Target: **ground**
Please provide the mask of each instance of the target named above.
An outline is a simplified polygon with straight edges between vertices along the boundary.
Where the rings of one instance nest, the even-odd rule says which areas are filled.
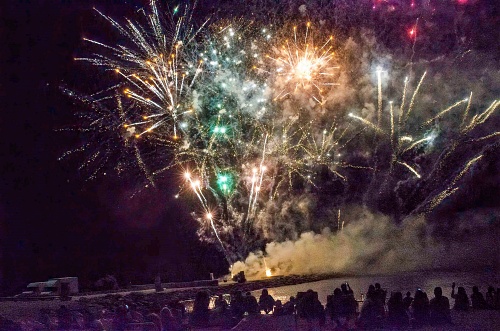
[[[80,310],[86,307],[95,310],[106,309],[113,310],[118,304],[131,303],[143,308],[154,310],[166,303],[176,300],[186,300],[193,299],[196,293],[201,288],[184,288],[180,289],[171,289],[159,294],[150,289],[136,292],[125,291],[113,294],[94,294],[75,297],[70,301],[62,302],[58,300],[50,301],[8,301],[0,302],[0,314],[9,319],[17,321],[38,320],[41,308],[54,311],[64,304],[71,310]],[[308,324],[307,321],[301,319],[296,321],[293,316],[271,316],[259,315],[244,318],[233,330],[274,330],[278,331],[299,330],[320,330],[319,326],[316,322]],[[268,288],[311,282],[332,277],[334,275],[310,275],[306,276],[296,276],[276,277],[255,281],[251,281],[241,284],[230,282],[226,283],[222,282],[219,286],[204,288],[215,294],[230,293],[237,290],[245,291],[251,291]],[[431,327],[419,329],[422,330],[500,330],[500,311],[473,311],[464,313],[452,311],[453,326],[435,328]],[[328,322],[321,330],[336,330],[334,325]],[[212,327],[205,329],[196,329],[211,331],[224,330],[220,327]]]

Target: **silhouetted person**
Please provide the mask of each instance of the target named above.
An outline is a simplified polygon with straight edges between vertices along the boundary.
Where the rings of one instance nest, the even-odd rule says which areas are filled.
[[[500,308],[500,288],[497,288],[496,293],[496,298],[495,309],[499,310]]]
[[[199,291],[196,295],[193,307],[192,317],[192,324],[196,326],[207,326],[209,322],[209,306],[210,298],[208,292],[204,291]]]
[[[61,305],[59,309],[57,310],[58,326],[58,330],[68,330],[71,328],[72,322],[72,317],[71,313],[65,305]]]
[[[286,315],[293,315],[295,312],[295,308],[296,300],[294,296],[291,296],[289,301],[284,304],[283,307],[283,314]]]
[[[158,275],[160,274],[156,275],[155,280],[155,291],[158,292],[162,292],[164,290],[162,286],[161,279],[160,275]]]
[[[92,313],[89,309],[85,308],[82,315],[85,329],[95,331],[100,331],[104,330],[104,326],[102,325],[101,321],[97,319],[96,315]]]
[[[247,292],[245,298],[245,311],[249,313],[247,314],[258,314],[259,312],[259,306],[257,300],[251,293],[252,292]]]
[[[491,286],[489,286],[487,291],[485,300],[490,310],[491,309],[495,309],[496,307],[496,297],[498,294],[499,293],[495,293],[495,289]]]
[[[434,290],[435,297],[430,300],[430,309],[429,307],[430,314],[429,318],[430,324],[434,326],[437,325],[450,324],[451,322],[450,310],[450,306],[448,298],[442,295],[442,288],[437,286]]]
[[[455,295],[455,283],[453,283],[452,286],[452,290],[451,297],[455,299],[454,309],[456,310],[467,311],[469,308],[469,299],[464,288],[462,287],[458,287],[458,291]]]
[[[419,327],[427,324],[429,316],[429,301],[427,295],[421,289],[417,289],[415,293],[413,303],[412,301],[413,316],[414,326]]]
[[[17,331],[22,331],[23,329],[21,326],[21,324],[17,322],[15,322],[1,315],[0,316],[0,330]]]
[[[341,289],[337,288],[333,291],[333,295],[328,296],[327,301],[326,312],[332,321],[335,321],[338,326],[342,325],[340,318],[345,317],[344,314],[342,304],[343,306],[343,295]]]
[[[180,320],[175,316],[174,315],[172,311],[169,307],[164,307],[160,312],[160,316],[162,328],[162,331],[178,331],[182,330],[182,320]],[[207,323],[205,324],[194,324],[199,326],[204,325],[204,326],[208,325],[208,314],[207,316],[207,320],[205,321],[199,321],[201,320],[194,321],[193,319],[193,324],[196,323]],[[194,310],[193,308],[193,312],[194,314]]]
[[[348,283],[349,282],[344,282],[346,283],[341,284],[341,290],[343,295],[353,295],[353,291],[350,287]]]
[[[151,313],[145,316],[145,321],[155,324],[156,328],[156,330],[162,331],[162,326],[161,319],[159,315],[155,313]]]
[[[404,305],[407,311],[410,307],[412,302],[413,302],[413,297],[411,297],[411,293],[409,290],[406,294],[405,298],[403,300]]]
[[[388,322],[394,327],[400,328],[409,325],[409,320],[407,310],[403,301],[403,297],[401,292],[393,292],[387,304],[388,306]]]
[[[316,316],[319,320],[319,323],[320,327],[324,326],[326,321],[325,311],[323,306],[319,300],[318,292],[313,292],[313,298],[314,308]]]
[[[472,308],[480,310],[489,308],[485,300],[483,295],[480,291],[479,293],[479,289],[477,286],[473,286],[471,298]]]
[[[382,316],[380,314],[379,304],[375,293],[375,289],[373,285],[370,285],[366,295],[366,298],[362,305],[359,317],[356,324],[360,327],[368,329],[377,328],[381,327]]]
[[[347,282],[341,285],[342,298],[340,312],[340,316],[345,318],[348,319],[354,316],[355,316],[357,308],[357,303],[354,296],[353,290],[352,290]]]
[[[318,293],[314,291],[310,289],[304,293],[297,304],[297,309],[299,316],[305,318],[309,323],[314,319],[319,319],[320,323],[324,323],[325,318],[324,317],[324,310],[318,298]]]
[[[126,328],[127,324],[131,321],[129,316],[128,313],[128,308],[124,305],[120,305],[117,309],[114,316],[112,323],[112,328],[111,326],[112,331],[124,331]]]
[[[186,313],[185,305],[178,300],[174,300],[168,304],[168,308],[169,307],[176,318],[178,318],[182,320],[185,317]]]
[[[222,294],[220,294],[215,301],[214,307],[217,311],[222,313],[226,311],[228,306],[228,305]]]
[[[137,309],[137,305],[134,303],[130,303],[129,306],[128,314],[129,314],[131,322],[134,323],[140,323],[144,322],[144,317]]]
[[[380,283],[375,283],[375,293],[377,300],[381,301],[382,306],[385,306],[386,301],[387,293],[386,291],[382,289]]]
[[[387,293],[386,291],[382,289],[380,283],[375,283],[375,299],[377,302],[377,306],[380,310],[379,314],[382,316],[386,315],[385,314],[385,305]]]
[[[273,315],[278,316],[280,316],[284,315],[283,305],[281,301],[282,300],[276,300],[274,307],[273,314]]]
[[[244,272],[245,271],[240,271],[239,273],[233,276],[233,279],[235,282],[242,283],[246,282],[246,278]]]
[[[40,308],[40,313],[39,322],[44,325],[47,330],[50,330],[51,328],[51,323],[50,310],[46,308],[42,308],[41,310]],[[0,329],[1,331],[1,327]]]
[[[270,295],[269,296],[268,291],[267,289],[263,289],[258,303],[259,305],[259,309],[264,311],[267,314],[273,311],[274,304],[275,302],[274,298]]]
[[[232,297],[231,300],[230,305],[230,309],[233,316],[238,320],[242,318],[244,314],[246,309],[245,300],[243,296],[241,291],[236,291]]]

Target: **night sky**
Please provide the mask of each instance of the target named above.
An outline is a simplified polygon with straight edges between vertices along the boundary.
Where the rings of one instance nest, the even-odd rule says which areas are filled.
[[[143,5],[143,1],[131,1],[11,0],[2,3],[0,27],[0,93],[2,113],[0,120],[0,272],[0,292],[8,294],[16,293],[29,282],[44,281],[51,277],[78,276],[83,286],[88,287],[99,278],[109,274],[117,275],[120,284],[152,282],[156,273],[161,270],[164,282],[206,278],[211,271],[220,275],[228,270],[224,258],[215,248],[199,243],[196,234],[196,223],[189,214],[190,209],[188,202],[174,199],[176,180],[173,176],[164,178],[157,189],[144,190],[131,199],[131,195],[137,192],[137,183],[112,176],[86,181],[87,174],[77,171],[82,159],[57,160],[63,153],[82,142],[77,134],[60,130],[72,125],[75,120],[73,114],[79,107],[60,91],[62,86],[80,89],[93,84],[98,74],[87,64],[75,62],[73,58],[84,53],[83,36],[106,38],[113,29],[93,12],[93,6],[114,17],[130,16]],[[485,199],[487,207],[493,207],[499,201],[490,194],[499,187],[492,184]],[[217,6],[214,2],[200,10],[200,17]],[[499,24],[498,17],[489,17],[490,21]],[[497,47],[484,43],[494,52]],[[227,6],[230,1],[218,1]],[[490,38],[496,34],[489,31]]]
[[[3,114],[0,121],[4,139],[0,141],[0,166],[2,177],[0,184],[0,287],[8,292],[24,287],[28,282],[45,280],[50,277],[79,276],[84,286],[109,273],[117,275],[119,282],[152,282],[159,263],[165,281],[183,280],[207,277],[209,272],[224,273],[224,261],[214,248],[201,245],[196,238],[195,222],[186,211],[188,207],[174,198],[167,178],[162,190],[146,190],[130,200],[137,187],[129,186],[119,179],[102,177],[94,181],[86,181],[87,174],[80,174],[77,169],[82,160],[57,161],[63,152],[78,145],[80,139],[76,134],[57,131],[74,124],[75,119],[72,113],[77,110],[72,101],[60,91],[60,86],[83,87],[94,78],[84,73],[85,66],[72,60],[82,47],[82,37],[86,34],[105,35],[108,25],[99,20],[88,1],[9,1],[4,6],[2,21],[1,95]],[[138,8],[138,4],[121,1],[93,1],[102,11],[112,7],[113,15],[123,16]]]

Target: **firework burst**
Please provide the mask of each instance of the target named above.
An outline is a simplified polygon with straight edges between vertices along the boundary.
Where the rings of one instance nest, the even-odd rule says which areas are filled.
[[[263,68],[257,67],[262,71],[271,76],[275,82],[275,87],[274,100],[280,100],[290,96],[297,96],[297,94],[306,94],[314,103],[323,105],[325,101],[324,95],[329,91],[332,86],[336,85],[335,80],[336,72],[339,67],[334,65],[333,36],[328,37],[326,40],[319,44],[315,41],[315,34],[310,22],[305,23],[305,31],[301,34],[301,30],[294,26],[292,34],[282,38],[271,38],[270,34],[268,37],[273,43],[270,54],[264,55],[267,60]],[[268,31],[263,30],[264,33]]]
[[[78,97],[93,110],[84,116],[85,123],[79,131],[90,132],[97,144],[86,144],[73,151],[77,152],[94,149],[82,167],[96,164],[92,177],[102,170],[107,161],[118,160],[117,172],[124,172],[127,164],[134,163],[151,185],[166,171],[177,171],[184,174],[175,197],[192,196],[200,205],[193,214],[200,224],[199,234],[202,239],[219,244],[230,264],[274,238],[263,229],[276,221],[267,213],[276,206],[299,204],[289,207],[308,209],[322,186],[335,185],[343,187],[335,195],[343,195],[351,179],[352,168],[374,176],[369,185],[375,186],[377,197],[387,187],[408,185],[406,196],[415,205],[401,207],[403,215],[430,211],[458,190],[459,182],[484,156],[480,153],[445,172],[448,162],[467,143],[479,143],[498,137],[498,132],[477,135],[475,130],[488,120],[500,105],[497,100],[483,112],[471,116],[471,95],[421,120],[417,105],[426,74],[421,77],[410,96],[409,80],[405,80],[399,106],[384,100],[381,69],[377,70],[377,102],[372,119],[359,116],[354,112],[344,117],[327,112],[306,111],[317,106],[328,109],[327,101],[339,71],[335,64],[333,36],[317,44],[311,24],[289,30],[286,37],[277,37],[281,33],[241,20],[222,20],[209,25],[204,22],[197,30],[191,23],[192,10],[175,8],[169,15],[162,15],[152,1],[149,13],[144,12],[145,25],[128,20],[123,25],[100,13],[124,38],[124,44],[111,46],[97,41],[87,40],[102,52],[78,59],[106,69],[117,82],[111,87],[87,97]],[[460,107],[465,107],[461,123],[453,139],[442,139],[438,122]],[[340,222],[340,209],[345,198],[328,197],[335,212],[331,226],[342,228],[345,221]],[[446,152],[425,168],[416,158],[433,159],[432,146],[439,142]],[[273,101],[293,98],[292,106]],[[353,155],[363,154],[363,163],[355,163]],[[435,184],[437,178],[443,178],[444,185]],[[278,211],[275,218],[285,219]]]

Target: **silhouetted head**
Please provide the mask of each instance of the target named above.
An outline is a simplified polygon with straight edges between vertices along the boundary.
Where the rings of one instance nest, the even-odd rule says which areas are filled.
[[[166,307],[164,307],[160,312],[160,320],[163,326],[168,325],[168,321],[173,319],[174,317],[170,308]]]
[[[381,285],[379,283],[375,283],[375,289],[377,289],[377,290],[381,288]]]
[[[341,295],[342,291],[340,290],[342,289],[336,288],[333,293],[335,297],[336,296],[337,296]]]
[[[370,285],[367,292],[367,298],[373,298],[375,294],[375,287],[372,285]]]
[[[488,293],[493,293],[495,291],[494,288],[495,287],[489,286],[488,289]]]
[[[341,284],[341,290],[343,291],[347,291],[347,287],[346,284]]]
[[[267,289],[263,289],[262,291],[262,295],[267,296],[268,294],[268,290]]]
[[[479,290],[477,286],[473,286],[472,291],[474,293],[478,293],[479,291]]]
[[[147,322],[151,322],[155,324],[158,330],[161,330],[161,320],[160,316],[154,313],[151,313],[145,316],[145,321]]]
[[[206,298],[208,298],[208,293],[204,291],[200,291],[196,293],[195,300],[202,300]]]
[[[294,301],[295,303],[295,297],[293,296],[291,296],[289,301],[293,303]]]
[[[411,292],[409,291],[407,292],[406,293],[406,297],[411,297]]]
[[[401,292],[391,292],[391,294],[390,301],[395,303],[396,302],[402,302],[402,299],[403,297]]]
[[[434,291],[434,295],[437,297],[441,297],[442,295],[442,288],[440,287],[435,287]]]

